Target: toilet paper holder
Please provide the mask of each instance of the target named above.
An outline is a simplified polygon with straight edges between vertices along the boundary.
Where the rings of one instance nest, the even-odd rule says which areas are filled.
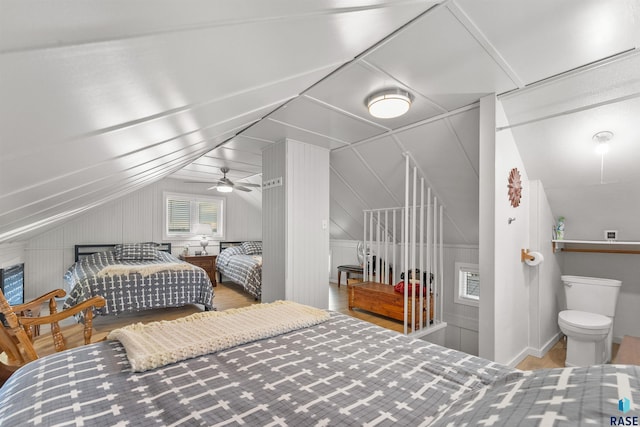
[[[530,254],[528,249],[521,249],[521,262],[525,262],[527,260],[532,261],[536,260],[534,256]]]

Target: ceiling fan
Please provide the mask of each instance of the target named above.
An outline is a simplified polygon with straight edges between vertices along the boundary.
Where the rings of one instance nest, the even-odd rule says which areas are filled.
[[[207,181],[202,182],[194,181],[189,181],[192,183],[212,183],[216,184],[208,188],[208,190],[215,189],[219,192],[228,193],[226,192],[231,192],[235,189],[241,191],[250,192],[251,188],[248,187],[261,187],[261,185],[252,183],[245,183],[235,184],[230,180],[226,177],[226,173],[229,172],[229,168],[223,167],[220,169],[223,174],[222,178],[215,182]]]

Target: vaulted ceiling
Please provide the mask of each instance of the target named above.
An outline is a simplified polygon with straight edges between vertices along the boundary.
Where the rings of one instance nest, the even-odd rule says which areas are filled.
[[[359,239],[362,232],[362,209],[401,205],[403,152],[410,154],[446,209],[445,234],[448,243],[478,243],[478,98],[491,93],[500,94],[530,176],[559,189],[566,187],[561,177],[571,173],[567,164],[548,175],[544,166],[564,129],[581,129],[587,138],[602,116],[597,109],[606,108],[615,117],[619,108],[637,118],[639,21],[639,0],[515,1],[511,0],[389,1],[302,2],[294,0],[160,1],[0,0],[0,242],[23,239],[57,222],[167,176],[188,180],[215,180],[221,176],[219,167],[228,166],[231,180],[252,179],[261,172],[261,149],[286,137],[326,147],[331,151],[331,237]],[[398,86],[415,95],[411,111],[400,118],[383,120],[370,117],[363,102],[373,91]],[[576,173],[586,170],[582,162],[576,165]],[[552,197],[562,200],[561,189]]]

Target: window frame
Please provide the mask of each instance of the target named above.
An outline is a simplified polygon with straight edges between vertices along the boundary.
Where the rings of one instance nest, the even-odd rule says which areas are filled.
[[[206,202],[209,203],[216,203],[218,206],[218,224],[217,231],[209,238],[213,240],[224,240],[225,236],[226,204],[226,198],[217,196],[209,196],[194,194],[171,192],[165,191],[163,194],[163,240],[200,240],[200,236],[190,231],[189,233],[169,233],[168,229],[169,207],[168,200],[184,200],[189,201],[190,209],[190,230],[193,230],[194,226],[198,223],[198,203]]]
[[[472,306],[479,307],[480,297],[471,296],[466,293],[463,288],[466,283],[461,283],[461,277],[463,273],[475,273],[479,275],[479,265],[477,264],[457,262],[455,264],[455,276],[454,299],[454,303]]]

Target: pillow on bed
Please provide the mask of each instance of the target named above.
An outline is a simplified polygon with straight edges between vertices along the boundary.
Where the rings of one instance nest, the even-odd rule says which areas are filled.
[[[236,255],[244,255],[245,253],[243,248],[240,244],[239,246],[233,246],[225,249],[217,256],[216,263],[217,266],[226,266],[232,257]]]
[[[256,241],[250,241],[248,242],[244,242],[243,241],[242,246],[246,255],[255,255],[262,254],[262,242]]]
[[[143,243],[137,243],[135,244],[119,244],[115,246],[115,256],[116,260],[153,260],[157,259],[158,255],[157,251],[153,244]]]

